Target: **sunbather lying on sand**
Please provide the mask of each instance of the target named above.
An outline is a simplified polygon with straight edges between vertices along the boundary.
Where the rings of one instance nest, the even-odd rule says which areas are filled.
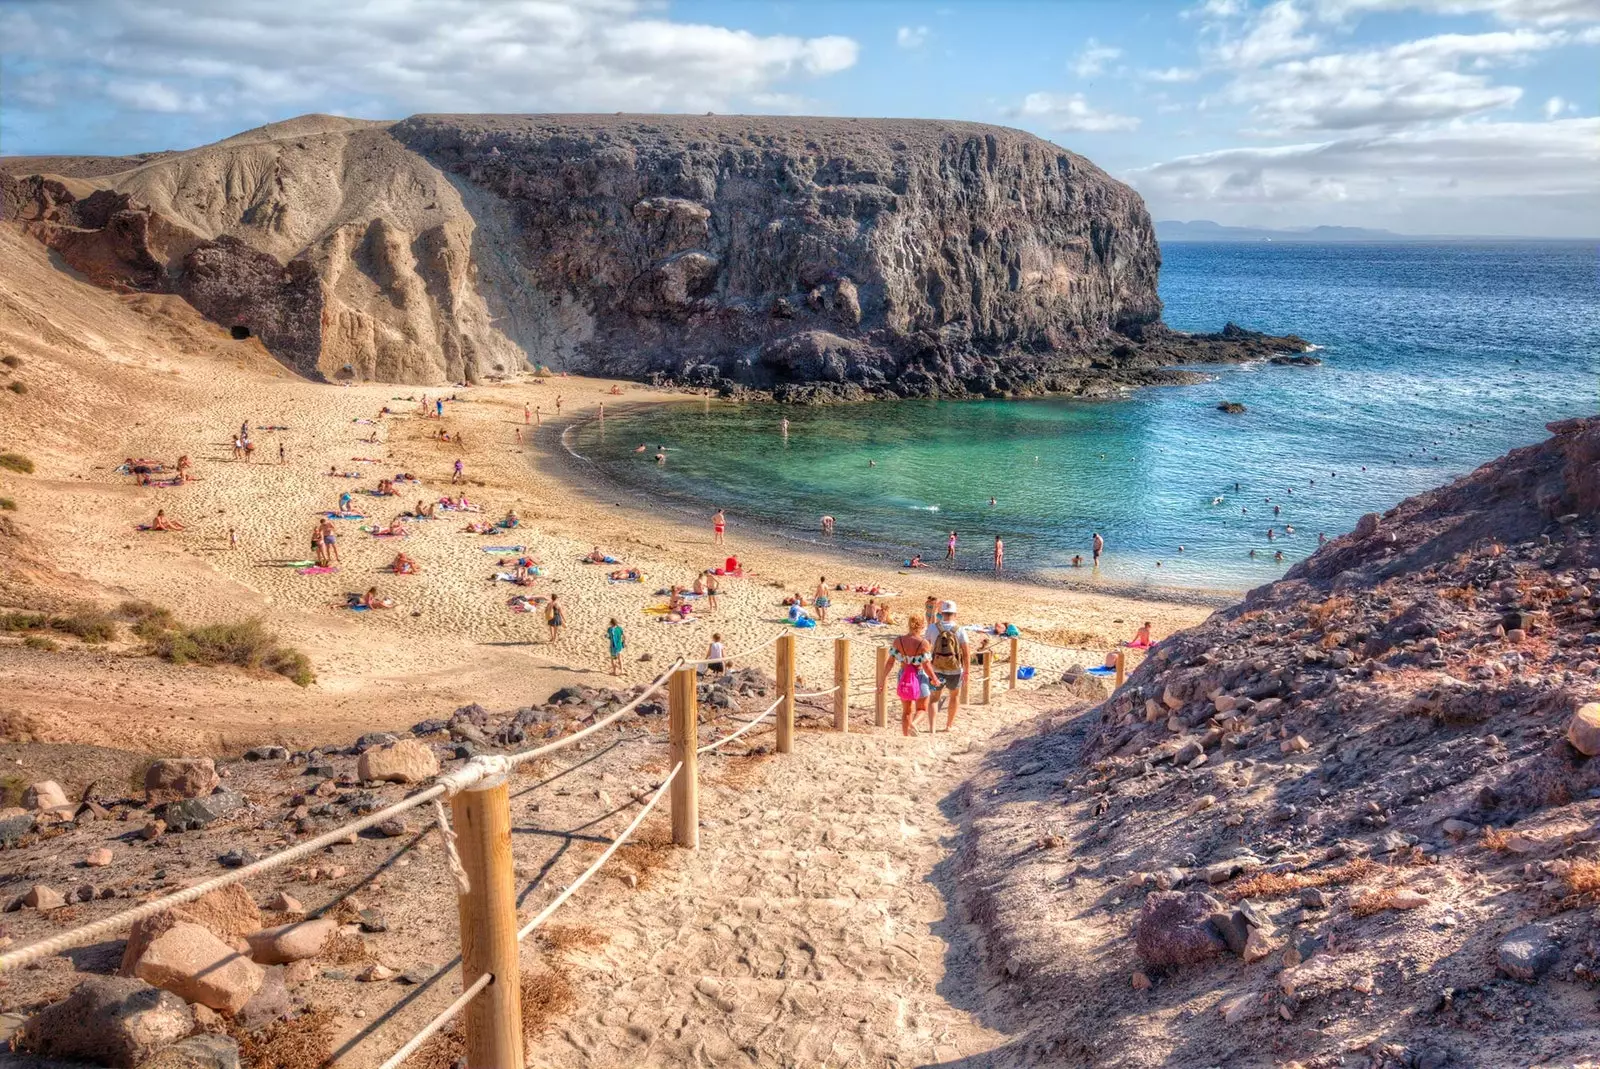
[[[629,581],[636,582],[642,581],[642,572],[637,568],[630,567],[613,571],[608,574],[608,579],[615,582]]]

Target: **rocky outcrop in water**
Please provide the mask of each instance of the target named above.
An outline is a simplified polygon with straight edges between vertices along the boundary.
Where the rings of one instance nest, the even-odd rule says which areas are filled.
[[[179,292],[217,322],[246,330],[304,375],[413,382],[493,379],[533,364],[804,400],[892,395],[1098,394],[1178,378],[1167,365],[1300,352],[1305,344],[1237,330],[1194,338],[1160,324],[1159,251],[1142,199],[1082,157],[1020,131],[968,123],[909,120],[688,116],[419,116],[389,125],[310,115],[106,175],[78,160],[74,178],[0,176],[3,213],[58,251],[68,263],[105,285]]]

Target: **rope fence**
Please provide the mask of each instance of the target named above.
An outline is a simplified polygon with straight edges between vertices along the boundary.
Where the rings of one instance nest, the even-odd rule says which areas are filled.
[[[463,992],[381,1064],[380,1069],[396,1069],[450,1022],[466,1013],[469,1069],[523,1064],[517,945],[544,924],[629,841],[666,796],[671,798],[672,843],[692,850],[699,846],[697,755],[719,751],[774,718],[777,754],[793,752],[796,702],[832,697],[834,731],[849,732],[851,698],[874,697],[874,726],[886,727],[893,672],[888,642],[862,642],[872,653],[868,678],[851,677],[851,638],[815,636],[787,629],[749,649],[722,657],[722,663],[748,658],[776,644],[777,698],[729,735],[698,746],[698,668],[717,662],[679,658],[625,704],[565,738],[508,755],[478,755],[410,796],[280,852],[154,900],[0,955],[0,974],[88,944],[225,887],[271,872],[413,809],[430,805],[460,902]],[[572,746],[626,717],[667,687],[672,769],[626,826],[579,876],[519,929],[513,885],[508,777],[517,767]],[[972,651],[959,691],[965,705],[969,682],[981,685],[981,702],[988,704],[997,665],[1010,669],[1001,675],[1009,690],[1017,687],[1021,641],[1075,653],[1071,648],[1040,641],[1001,637],[1009,643],[1008,657],[998,658],[994,648]],[[831,644],[833,686],[797,693],[797,637]],[[1126,654],[1116,651],[1117,685],[1123,682]]]

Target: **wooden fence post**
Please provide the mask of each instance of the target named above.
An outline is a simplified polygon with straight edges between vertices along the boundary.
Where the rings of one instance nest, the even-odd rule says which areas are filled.
[[[982,703],[987,706],[991,700],[991,685],[993,653],[989,651],[982,651],[978,656],[983,666],[984,673],[982,683]]]
[[[1013,638],[1009,639],[1010,651],[1008,669],[1008,689],[1015,690],[1018,680],[1019,656],[1019,638]]]
[[[776,752],[782,754],[792,753],[793,744],[795,700],[795,638],[793,634],[787,634],[780,637],[777,644],[777,684],[782,700],[777,711],[776,728]]]
[[[675,672],[670,682],[669,700],[670,734],[669,768],[682,765],[670,788],[672,837],[675,845],[691,849],[698,848],[698,809],[697,750],[698,737],[697,674],[694,667],[684,667]]]
[[[969,702],[969,684],[972,671],[972,655],[970,650],[965,657],[959,690],[960,704],[966,706]]]
[[[874,722],[875,727],[882,728],[887,727],[887,695],[888,675],[887,668],[890,657],[888,648],[879,646],[876,652],[876,679],[881,681],[878,685],[875,693]]]
[[[846,733],[849,729],[849,692],[850,640],[846,638],[836,638],[834,645],[834,726],[836,730]]]
[[[1125,672],[1126,650],[1118,650],[1115,665],[1115,688],[1119,688],[1123,686],[1125,679]]]
[[[507,776],[500,775],[458,793],[451,801],[458,852],[471,889],[457,898],[462,955],[461,982],[465,988],[488,972],[494,979],[465,1009],[468,1069],[523,1069],[524,1059],[516,912]]]

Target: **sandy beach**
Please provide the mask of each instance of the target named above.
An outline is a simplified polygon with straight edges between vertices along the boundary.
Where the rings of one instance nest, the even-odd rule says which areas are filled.
[[[958,601],[962,623],[1012,621],[1031,637],[1083,649],[1078,653],[1029,647],[1042,679],[1073,662],[1092,664],[1147,619],[1158,637],[1204,618],[1206,608],[928,570],[905,573],[857,555],[796,545],[730,521],[726,547],[715,546],[709,515],[698,522],[599,482],[585,486],[559,441],[565,428],[611,407],[685,400],[685,395],[610,380],[533,376],[495,384],[438,389],[312,384],[284,371],[254,340],[236,341],[171,298],[113,295],[54,275],[42,249],[6,234],[13,283],[6,283],[6,345],[24,358],[37,385],[24,402],[7,398],[8,447],[28,452],[38,472],[4,479],[24,549],[15,574],[46,580],[6,596],[19,607],[42,588],[111,607],[130,598],[155,602],[192,625],[257,617],[311,658],[318,680],[309,688],[229,670],[176,668],[141,655],[136,645],[40,652],[0,638],[0,675],[9,693],[6,714],[32,739],[152,747],[199,744],[224,750],[261,741],[314,742],[411,722],[464,702],[523,704],[564,684],[608,680],[604,630],[615,617],[627,632],[621,683],[646,681],[677,656],[701,657],[715,632],[734,653],[767,642],[784,627],[783,594],[813,591],[818,581],[895,590],[890,609],[901,621],[930,594]],[[743,577],[723,579],[718,608],[676,625],[646,611],[666,601],[655,593],[731,556],[741,559]],[[341,559],[337,573],[308,575],[285,563],[309,558],[312,526],[348,492],[363,520],[336,521]],[[359,527],[387,524],[416,504],[462,493],[483,510],[409,523],[407,538],[376,538]],[[126,456],[173,463],[189,455],[195,479],[182,486],[145,488],[117,470]],[[806,637],[886,639],[892,632],[841,623],[868,595],[835,592],[833,619]],[[568,626],[552,644],[540,612],[513,612],[507,601],[515,595],[557,595]],[[539,563],[540,575],[529,588],[497,580],[516,555],[484,548],[520,545]],[[801,642],[801,677],[821,680],[831,669],[831,643]],[[344,608],[346,597],[374,586],[395,608],[358,613]],[[521,526],[482,537],[462,530],[469,522],[500,520],[512,509]],[[230,439],[246,423],[256,447],[250,461],[233,458]],[[373,496],[378,479],[415,473],[396,496]],[[182,532],[141,531],[159,509],[186,527]],[[386,569],[400,550],[417,562],[417,575],[394,575]],[[644,573],[640,583],[610,583],[606,575],[625,564]],[[423,416],[423,395],[446,398],[442,419]],[[595,545],[622,565],[581,563]],[[89,659],[91,674],[62,670],[64,659]],[[857,653],[856,676],[869,674],[870,654]],[[465,481],[450,484],[459,457]]]

